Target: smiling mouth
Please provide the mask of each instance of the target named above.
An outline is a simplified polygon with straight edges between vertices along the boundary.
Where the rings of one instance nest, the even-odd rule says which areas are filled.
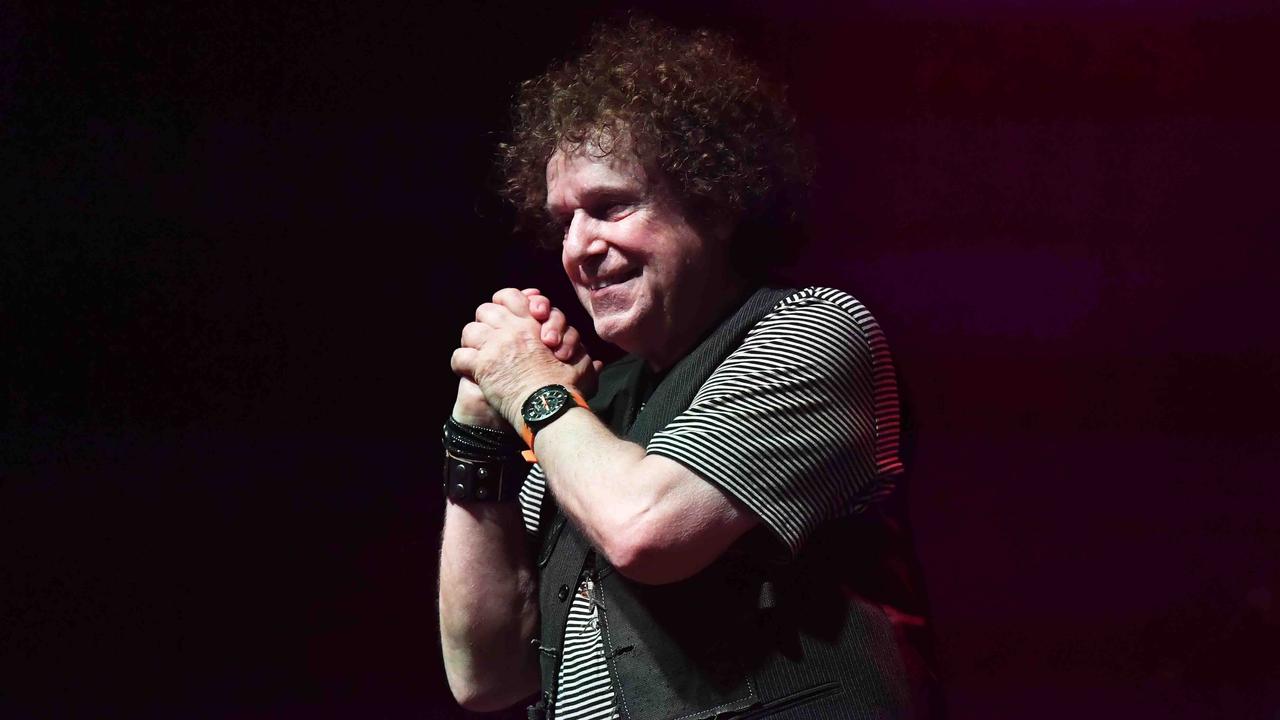
[[[636,270],[595,279],[587,287],[593,292],[605,289],[612,286],[624,283],[640,275],[640,270]]]

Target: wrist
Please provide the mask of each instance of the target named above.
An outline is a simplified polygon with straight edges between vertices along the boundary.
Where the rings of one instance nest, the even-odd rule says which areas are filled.
[[[503,418],[486,405],[480,408],[470,407],[460,402],[454,405],[451,414],[452,419],[461,424],[483,427],[495,430],[511,430],[512,426]]]
[[[509,426],[498,411],[492,406],[479,386],[473,381],[466,377],[460,377],[455,402],[451,412],[451,417],[456,421],[464,424],[489,428],[499,430],[511,430]]]

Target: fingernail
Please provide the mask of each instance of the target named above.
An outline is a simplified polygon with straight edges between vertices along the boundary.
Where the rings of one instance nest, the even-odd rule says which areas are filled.
[[[553,344],[558,344],[561,340],[559,332],[554,330],[551,330],[546,333],[546,339],[548,343]]]

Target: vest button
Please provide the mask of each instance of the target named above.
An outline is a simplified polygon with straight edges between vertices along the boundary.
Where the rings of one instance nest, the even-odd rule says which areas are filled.
[[[561,585],[557,592],[557,596],[560,602],[564,602],[568,597],[570,593],[570,589],[568,585]]]

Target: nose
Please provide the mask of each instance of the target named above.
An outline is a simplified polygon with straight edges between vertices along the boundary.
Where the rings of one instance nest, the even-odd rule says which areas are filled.
[[[602,256],[607,250],[607,242],[601,235],[598,221],[580,207],[575,211],[568,228],[562,247],[562,255],[566,268],[577,268],[590,261],[593,257]]]

